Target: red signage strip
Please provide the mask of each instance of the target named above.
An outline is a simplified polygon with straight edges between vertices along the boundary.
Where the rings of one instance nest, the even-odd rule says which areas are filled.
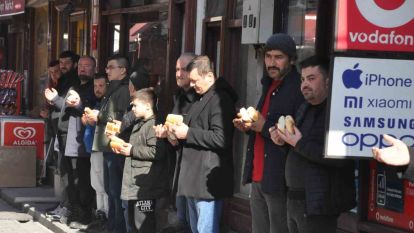
[[[25,9],[25,0],[0,0],[0,17],[3,16],[9,16],[24,13]]]
[[[414,52],[414,1],[410,0],[403,1],[399,0],[337,0],[336,21],[336,28],[335,49],[340,51],[349,50],[391,51]]]

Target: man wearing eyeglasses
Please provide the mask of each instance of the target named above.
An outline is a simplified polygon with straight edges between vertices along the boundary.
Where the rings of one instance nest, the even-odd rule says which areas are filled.
[[[129,62],[127,58],[118,54],[109,58],[107,65],[105,69],[108,76],[109,84],[107,91],[102,100],[100,111],[98,115],[92,151],[99,151],[103,152],[104,158],[104,176],[105,190],[108,195],[108,204],[109,208],[108,213],[108,223],[107,228],[112,232],[125,232],[125,224],[122,206],[122,202],[120,198],[124,161],[124,157],[114,154],[109,146],[109,140],[105,133],[105,127],[107,123],[116,120],[121,121],[124,114],[126,112],[130,102],[129,89],[128,91],[129,79],[126,74],[128,74]]]

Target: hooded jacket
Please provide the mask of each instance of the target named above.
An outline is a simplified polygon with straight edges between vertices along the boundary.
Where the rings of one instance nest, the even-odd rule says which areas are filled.
[[[213,199],[229,197],[233,196],[233,160],[232,156],[234,127],[231,120],[235,117],[235,103],[237,99],[237,95],[230,85],[222,78],[218,78],[208,91],[197,100],[193,104],[183,122],[189,126],[186,140],[183,143],[182,151],[181,168],[178,180],[178,186],[177,195],[201,199]]]

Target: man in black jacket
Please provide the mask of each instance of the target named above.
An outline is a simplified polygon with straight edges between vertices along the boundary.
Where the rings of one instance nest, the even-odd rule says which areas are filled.
[[[190,80],[186,68],[190,61],[197,56],[193,53],[184,53],[176,60],[176,81],[178,88],[173,97],[173,108],[171,113],[186,116],[190,108],[198,96],[190,85]],[[181,147],[177,140],[173,140],[169,139],[169,148],[171,164],[170,176],[171,180],[172,196],[176,200],[171,202],[176,206],[178,221],[172,225],[168,226],[164,231],[189,231],[188,218],[186,211],[186,198],[182,196],[176,196],[177,183],[178,179],[173,178],[178,176],[180,170],[181,154]],[[156,135],[159,138],[168,138],[166,126],[160,124],[155,127]]]
[[[285,176],[288,188],[287,199],[287,212],[289,233],[331,233],[336,231],[338,217],[341,212],[349,210],[355,206],[354,160],[337,160],[324,158],[326,103],[329,82],[328,75],[329,63],[328,59],[313,56],[301,62],[302,79],[301,90],[306,101],[299,109],[296,115],[296,126],[293,133],[287,130],[271,128],[270,133],[273,141],[277,144],[282,145],[286,143],[292,146],[287,156]]]
[[[296,57],[296,47],[295,43],[291,37],[285,34],[274,34],[266,41],[264,58],[267,74],[262,79],[262,94],[256,109],[260,112],[258,120],[252,124],[243,122],[239,117],[233,121],[236,128],[250,135],[248,144],[243,177],[243,184],[251,183],[251,189],[250,202],[252,217],[252,233],[287,233],[286,208],[285,164],[288,146],[280,146],[273,143],[270,137],[269,128],[275,125],[281,115],[294,115],[297,109],[303,101],[303,97],[300,92],[300,77],[294,65]]]
[[[108,76],[109,84],[106,92],[101,102],[101,107],[98,114],[92,150],[103,152],[104,158],[104,176],[105,190],[108,195],[108,222],[107,226],[108,230],[119,233],[126,232],[126,226],[123,211],[122,202],[120,198],[122,181],[122,177],[125,158],[122,157],[113,153],[109,145],[109,138],[106,136],[105,131],[106,124],[115,120],[121,121],[130,104],[130,97],[128,88],[129,82],[129,78],[127,77],[129,66],[129,62],[127,58],[118,54],[116,54],[109,58],[105,69]]]
[[[200,97],[192,105],[182,124],[174,125],[170,129],[177,139],[183,140],[182,155],[178,185],[177,195],[186,197],[192,233],[218,233],[223,203],[223,198],[231,197],[233,193],[233,161],[232,156],[233,128],[231,124],[232,120],[235,115],[235,109],[234,105],[237,99],[237,95],[228,83],[222,78],[216,78],[209,58],[205,56],[197,56],[187,66],[191,85]]]

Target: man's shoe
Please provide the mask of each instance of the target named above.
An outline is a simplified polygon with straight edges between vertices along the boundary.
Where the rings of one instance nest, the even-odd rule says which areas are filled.
[[[71,222],[70,222],[69,226],[71,229],[86,230],[88,228],[88,224],[85,224],[77,221],[73,221]]]

